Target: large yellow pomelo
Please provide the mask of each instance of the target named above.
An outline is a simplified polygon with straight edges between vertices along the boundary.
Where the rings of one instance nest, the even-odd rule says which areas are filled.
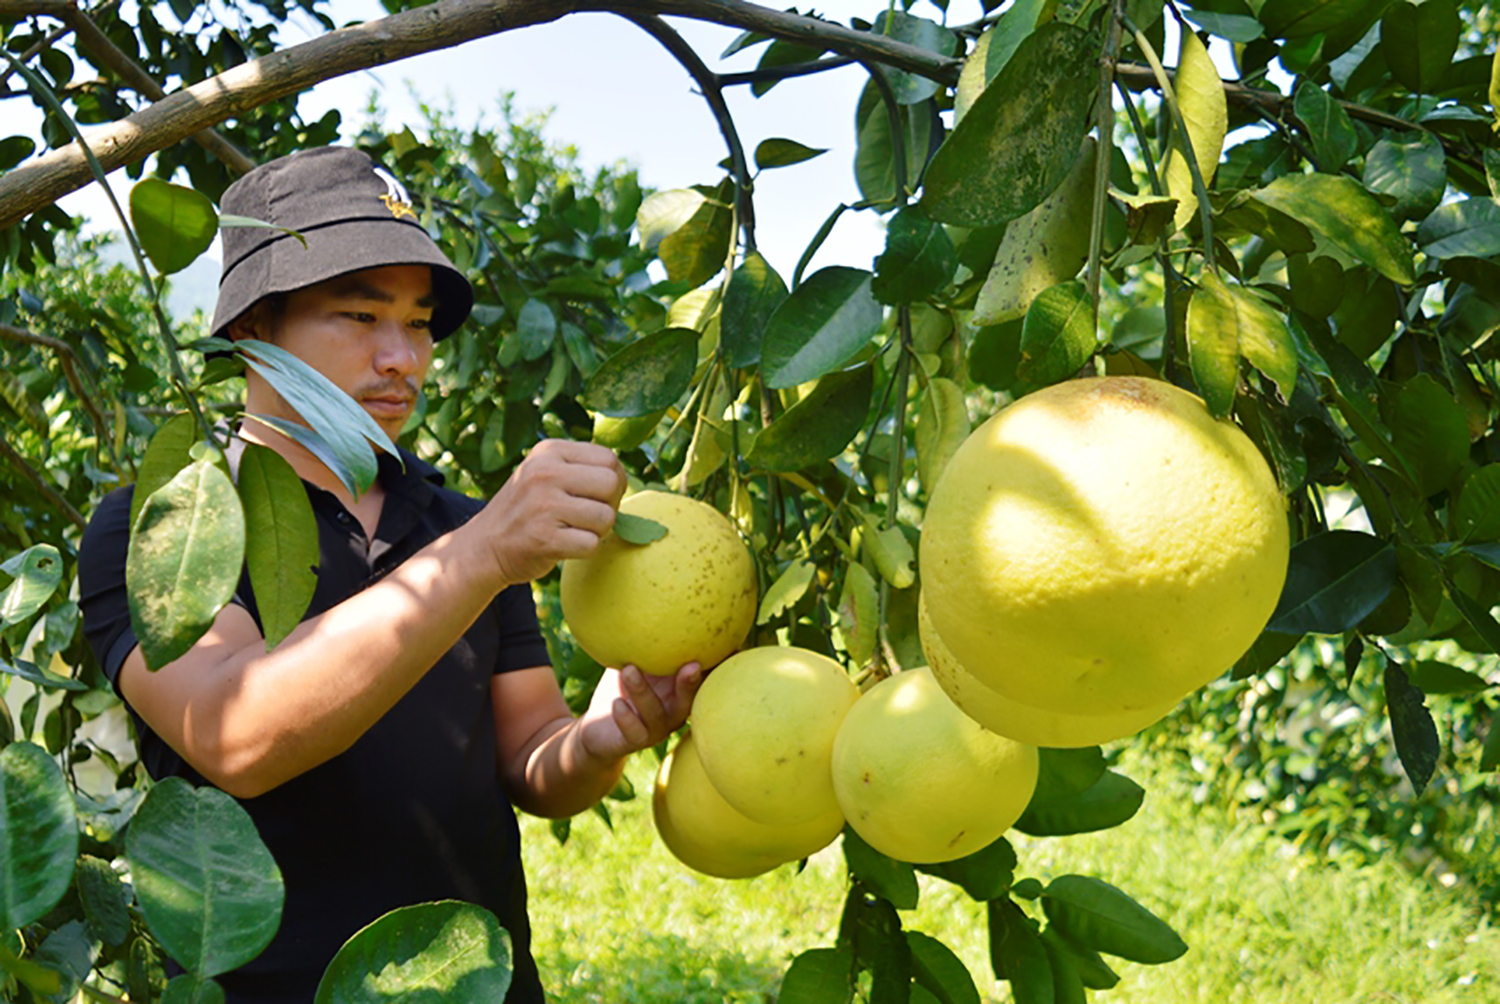
[[[1039,759],[1036,747],[995,734],[965,715],[944,693],[927,667],[891,675],[864,693],[845,718],[834,743],[832,770],[837,800],[851,826],[869,845],[889,856],[913,863],[933,863],[957,859],[979,850],[1000,837],[1017,820],[1031,799],[1037,780]]]
[[[729,804],[745,815],[767,825],[790,825],[823,817],[837,805],[829,770],[832,745],[841,723],[860,693],[838,662],[810,650],[787,646],[767,646],[744,650],[726,660],[706,678],[695,699],[691,719],[699,755],[709,779]]]
[[[690,868],[715,877],[740,878],[761,874],[783,863],[804,858],[829,845],[841,833],[845,820],[836,806],[813,820],[790,826],[771,826],[753,821],[730,806],[712,786],[699,760],[692,733],[686,734],[659,767],[653,797],[653,816],[658,833],[671,853]]]
[[[667,535],[647,545],[629,544],[614,534],[607,535],[591,557],[563,562],[560,589],[563,615],[576,640],[591,657],[605,666],[620,667],[630,662],[649,674],[666,675],[695,660],[709,669],[734,651],[746,638],[757,612],[757,583],[752,557],[731,522],[710,505],[668,492],[642,491],[623,500],[619,511],[653,520],[667,527]]]
[[[959,663],[993,690],[1027,705],[1070,714],[1112,715],[1146,710],[1180,698],[1222,673],[1251,645],[1275,609],[1286,574],[1290,538],[1284,502],[1270,469],[1249,439],[1230,422],[1215,420],[1198,398],[1162,381],[1133,376],[1071,380],[1025,396],[984,423],[956,451],[933,491],[921,535],[920,570],[932,623]]]
[[[1161,719],[1177,705],[1177,700],[1143,710],[1101,715],[1079,715],[1040,709],[1011,700],[988,686],[968,672],[953,656],[932,625],[924,595],[918,599],[918,625],[920,641],[934,677],[947,695],[963,712],[990,731],[1027,744],[1055,748],[1079,748],[1097,745],[1130,736]]]

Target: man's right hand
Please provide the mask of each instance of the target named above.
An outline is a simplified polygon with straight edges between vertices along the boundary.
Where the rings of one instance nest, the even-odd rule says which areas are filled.
[[[544,440],[531,451],[484,510],[468,525],[483,533],[504,584],[527,582],[543,577],[562,559],[588,557],[611,528],[626,485],[625,470],[612,450],[598,445],[564,440]]]

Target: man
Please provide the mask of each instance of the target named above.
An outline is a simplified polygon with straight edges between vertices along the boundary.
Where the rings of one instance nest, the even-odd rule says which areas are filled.
[[[242,801],[283,872],[287,896],[281,927],[266,953],[221,981],[231,1004],[309,1004],[330,957],[357,929],[396,906],[448,897],[475,902],[495,911],[513,939],[516,971],[508,1002],[544,999],[529,946],[517,824],[511,806],[554,818],[578,813],[612,789],[629,754],[661,741],[684,721],[702,675],[694,664],[672,677],[645,677],[633,667],[607,671],[582,718],[569,713],[547,659],[528,585],[562,559],[588,555],[611,527],[626,480],[612,452],[590,444],[551,440],[536,447],[488,505],[442,488],[437,471],[403,451],[402,465],[383,455],[377,485],[356,499],[312,453],[267,425],[247,418],[237,435],[278,451],[302,477],[319,526],[320,554],[317,591],[301,626],[268,653],[247,576],[206,635],[183,658],[149,670],[130,628],[124,578],[131,490],[116,491],[102,503],[83,539],[80,561],[81,602],[88,639],[135,719],[144,763],[155,777],[174,775],[217,786]],[[418,224],[406,194],[390,175],[354,149],[326,148],[291,155],[252,171],[225,192],[222,209],[302,234],[259,228],[228,228],[214,334],[272,341],[303,359],[353,396],[394,439],[409,417],[435,341],[453,333],[473,304],[469,285]],[[246,413],[300,420],[267,382],[251,371],[246,378]]]

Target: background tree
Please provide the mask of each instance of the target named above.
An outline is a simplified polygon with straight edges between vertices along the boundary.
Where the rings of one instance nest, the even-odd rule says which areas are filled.
[[[1144,373],[1189,387],[1253,436],[1288,495],[1296,542],[1285,595],[1266,632],[1232,671],[1145,739],[1223,765],[1208,778],[1274,810],[1288,836],[1377,854],[1394,845],[1421,849],[1493,890],[1494,653],[1500,642],[1500,468],[1495,464],[1497,143],[1489,9],[1442,0],[991,3],[964,25],[893,6],[847,26],[731,0],[597,3],[648,32],[694,77],[726,140],[725,173],[693,188],[646,194],[628,172],[582,173],[524,125],[462,132],[438,120],[352,137],[431,194],[421,210],[477,284],[476,320],[441,349],[429,398],[406,435],[478,492],[493,491],[538,434],[594,439],[619,449],[637,478],[701,497],[734,516],[759,556],[764,597],[755,636],[829,652],[866,681],[919,663],[914,555],[927,493],[972,422],[1009,399],[1080,373]],[[158,304],[162,275],[190,262],[219,224],[210,202],[246,164],[340,136],[338,115],[301,122],[294,95],[317,79],[565,15],[557,4],[447,0],[339,31],[309,2],[330,33],[273,55],[279,3],[79,8],[46,0],[0,0],[9,87],[48,110],[41,134],[0,138],[5,300],[0,301],[0,472],[10,504],[0,516],[3,697],[0,808],[10,840],[0,855],[4,977],[19,999],[161,995],[161,950],[189,969],[168,995],[212,999],[212,976],[242,962],[210,915],[252,928],[275,912],[280,883],[269,860],[244,900],[217,904],[210,872],[173,879],[194,894],[170,911],[151,876],[170,871],[174,848],[244,837],[229,800],[147,781],[105,738],[122,714],[78,635],[73,557],[84,518],[104,489],[133,480],[155,505],[141,532],[187,513],[220,521],[235,547],[174,558],[235,578],[248,545],[299,539],[289,516],[246,535],[256,499],[217,473],[211,418],[232,412],[234,364],[200,365],[193,322],[169,319]],[[994,972],[1020,1001],[1073,1000],[1116,979],[1098,953],[1164,963],[1184,950],[1178,934],[1123,892],[1088,876],[1032,877],[1005,840],[960,863],[923,868],[988,904]],[[815,153],[783,138],[744,149],[721,95],[728,86],[780,87],[854,60],[870,77],[852,117],[861,202],[836,206],[792,274],[780,277],[756,251],[755,178]],[[797,958],[783,982],[782,1000],[973,1000],[973,978],[937,939],[901,928],[918,889],[913,869],[845,836],[851,881],[837,942]],[[1124,823],[1144,795],[1097,750],[1046,753],[1042,785],[1020,829],[1037,835],[1082,832]],[[99,269],[53,200],[118,166],[196,188],[145,183],[130,198],[145,278]],[[887,228],[871,269],[809,269],[813,251],[847,213],[877,213]],[[328,456],[359,481],[371,446],[321,417],[338,406],[294,367],[257,355],[284,388],[309,395]],[[732,48],[762,53],[755,73],[717,74],[661,16],[702,18],[746,30]],[[156,654],[191,643],[217,608],[182,596],[141,637]],[[572,694],[585,694],[597,668],[573,648],[544,581],[543,620]],[[357,940],[330,980],[378,963],[390,926]],[[1020,284],[991,279],[1038,247],[1049,219],[1065,220]],[[466,978],[506,969],[488,956],[453,968]],[[71,140],[89,122],[92,158]],[[162,426],[166,405],[194,415]]]

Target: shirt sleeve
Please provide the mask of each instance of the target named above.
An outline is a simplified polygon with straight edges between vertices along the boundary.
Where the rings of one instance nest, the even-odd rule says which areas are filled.
[[[129,523],[133,486],[127,486],[111,493],[100,503],[86,529],[81,542],[78,561],[79,601],[85,637],[106,676],[118,691],[118,674],[126,658],[138,642],[131,626],[125,575],[129,541]]]
[[[515,670],[550,665],[550,657],[541,632],[533,598],[528,583],[508,587],[497,596],[493,604],[499,627],[500,643],[495,662],[494,672],[498,674]]]

